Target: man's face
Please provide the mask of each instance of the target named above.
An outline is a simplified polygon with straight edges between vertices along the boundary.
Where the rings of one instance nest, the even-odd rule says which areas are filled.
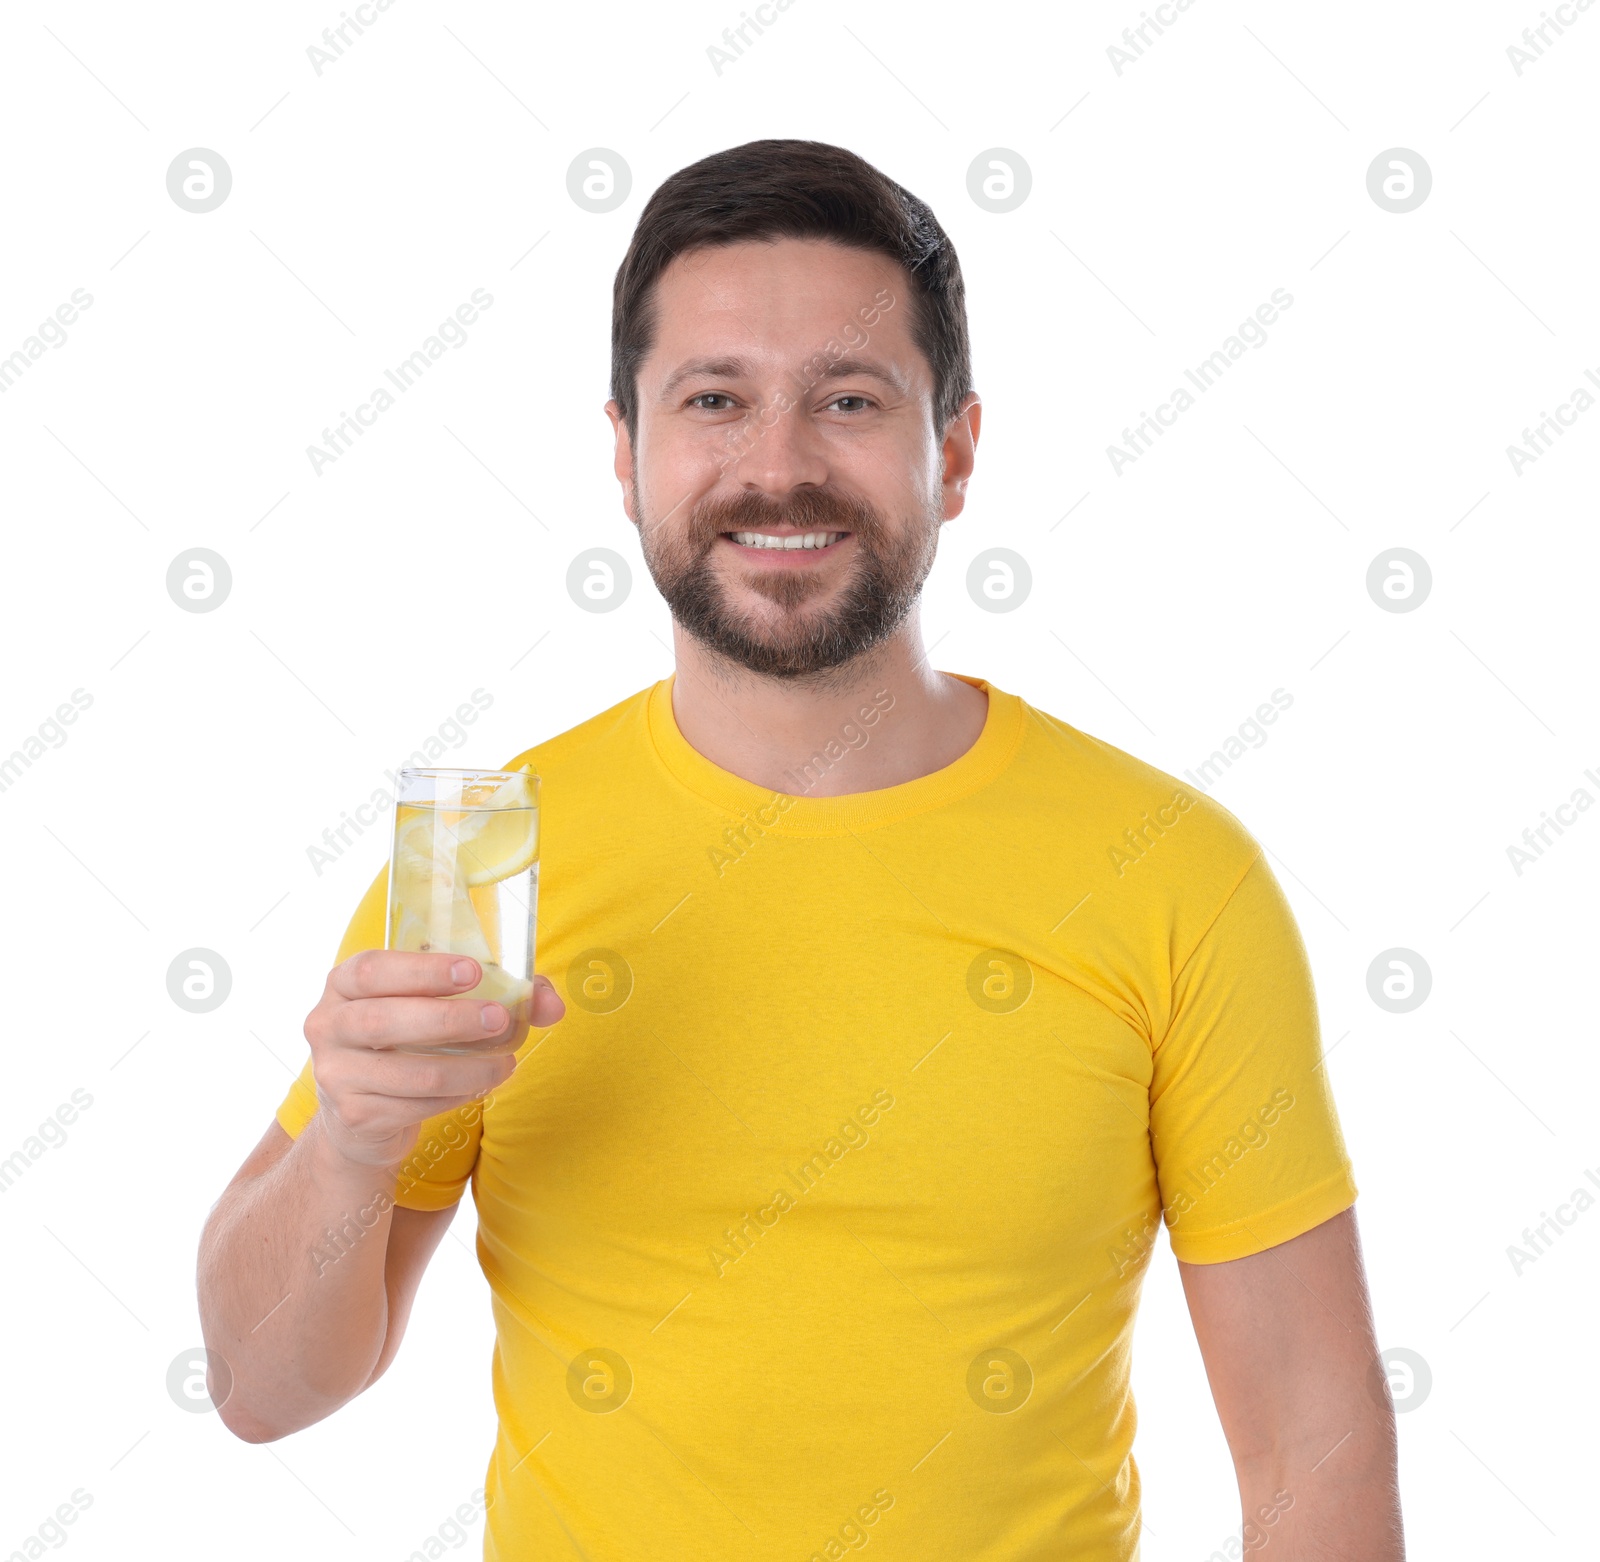
[[[911,338],[911,303],[904,272],[886,257],[821,241],[785,239],[713,247],[680,255],[656,283],[656,340],[638,375],[638,439],[631,440],[614,401],[606,408],[617,431],[616,470],[652,576],[679,624],[712,651],[761,675],[790,679],[821,675],[878,646],[898,629],[915,603],[934,558],[940,523],[961,512],[978,424],[976,401],[944,431],[932,427],[932,371]],[[803,538],[812,546],[773,547],[771,541]]]

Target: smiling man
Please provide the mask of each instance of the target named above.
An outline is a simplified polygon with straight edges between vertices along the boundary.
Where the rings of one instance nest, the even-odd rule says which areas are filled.
[[[884,1559],[1121,1562],[1139,1556],[1140,1498],[1129,1365],[1139,1288],[1166,1226],[1244,1504],[1240,1547],[1291,1562],[1402,1557],[1393,1415],[1373,1328],[1354,1220],[1355,1186],[1321,1060],[1315,997],[1302,939],[1259,845],[1228,811],[1164,773],[975,675],[929,668],[917,608],[944,526],[962,515],[980,431],[957,256],[929,208],[854,154],[815,142],[760,141],[712,156],[670,177],[646,204],[615,283],[610,416],[623,506],[674,621],[675,674],[520,755],[543,777],[541,977],[525,1041],[499,1005],[445,1001],[478,981],[475,960],[383,950],[385,874],[373,878],[305,1025],[311,1058],[218,1205],[201,1240],[200,1305],[223,1421],[243,1439],[267,1442],[314,1423],[375,1383],[393,1360],[424,1270],[470,1181],[497,1331],[492,1384],[500,1424],[484,1487],[487,1558],[834,1559],[870,1544]],[[397,1401],[389,1413],[422,1456],[448,1429]],[[396,1046],[471,1042],[475,1054],[419,1055]]]

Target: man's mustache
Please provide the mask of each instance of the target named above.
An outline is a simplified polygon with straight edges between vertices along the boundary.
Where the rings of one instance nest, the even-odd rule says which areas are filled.
[[[870,547],[882,531],[876,510],[859,498],[824,488],[800,489],[782,499],[751,491],[723,500],[702,502],[689,517],[690,541],[699,549],[707,548],[723,532],[793,526],[802,531],[837,531],[855,533],[862,544]]]

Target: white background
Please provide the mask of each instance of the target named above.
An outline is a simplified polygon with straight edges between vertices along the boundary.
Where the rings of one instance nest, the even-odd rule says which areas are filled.
[[[719,76],[706,55],[740,5],[528,7],[398,0],[319,77],[305,52],[340,15],[330,4],[11,7],[4,17],[2,357],[80,287],[94,303],[0,398],[5,564],[0,754],[22,745],[77,688],[93,705],[0,795],[10,981],[0,1158],[81,1088],[94,1104],[2,1194],[7,1402],[0,1553],[20,1545],[76,1487],[94,1500],[66,1537],[72,1556],[406,1557],[481,1485],[492,1436],[490,1315],[466,1202],[427,1277],[399,1363],[369,1394],[297,1437],[254,1448],[168,1398],[168,1364],[199,1344],[193,1269],[200,1225],[306,1055],[301,1028],[356,900],[385,856],[382,823],[318,875],[306,850],[478,688],[493,702],[449,763],[494,765],[670,672],[668,621],[619,505],[605,417],[611,280],[645,197],[669,172],[718,148],[773,134],[847,144],[933,204],[964,264],[985,422],[970,507],[948,530],[924,602],[934,666],[977,675],[1176,774],[1197,765],[1279,687],[1294,704],[1213,790],[1269,849],[1313,956],[1332,1080],[1353,1159],[1381,1345],[1421,1354],[1433,1387],[1400,1417],[1405,1518],[1414,1557],[1575,1553],[1591,1530],[1597,1209],[1517,1275],[1505,1250],[1596,1169],[1592,890],[1600,817],[1586,812],[1518,875],[1506,848],[1600,770],[1593,681],[1597,408],[1518,475],[1506,448],[1600,367],[1595,300],[1594,99],[1600,8],[1585,13],[1519,76],[1505,53],[1540,7],[1478,4],[1296,8],[1199,0],[1119,76],[1106,56],[1138,4],[841,7],[799,0]],[[1136,1357],[1148,1562],[1201,1562],[1238,1529],[1233,1476],[1165,1243],[1148,1279]],[[321,476],[305,451],[479,287],[495,300],[456,349]],[[1268,337],[1120,476],[1105,451],[1279,287],[1294,297]],[[580,612],[564,586],[571,560],[602,545],[634,562],[633,595],[613,614]],[[1033,594],[1015,613],[982,612],[965,591],[967,565],[997,544],[1030,562]],[[192,1016],[167,996],[168,963],[192,945],[220,951],[234,977],[227,1003]],[[180,612],[164,586],[170,562],[198,546],[228,560],[232,593],[213,613]],[[1414,612],[1384,612],[1366,591],[1368,564],[1398,546],[1427,559],[1433,590]],[[1434,983],[1419,1009],[1388,1014],[1368,996],[1368,966],[1393,946],[1422,954]],[[182,210],[166,191],[168,164],[194,146],[221,154],[234,186],[211,213]],[[973,158],[999,146],[1028,163],[1033,191],[1012,213],[986,212],[967,193]],[[603,216],[568,197],[568,164],[598,146],[627,162],[633,193]],[[1368,164],[1399,146],[1431,166],[1429,199],[1399,215],[1368,195]]]

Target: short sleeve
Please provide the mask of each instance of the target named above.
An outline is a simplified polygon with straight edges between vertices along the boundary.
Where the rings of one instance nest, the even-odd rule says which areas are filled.
[[[423,1210],[445,1209],[460,1200],[470,1179],[480,1143],[483,1103],[473,1102],[423,1122],[415,1146],[397,1173],[395,1201],[400,1207]],[[385,947],[384,924],[387,900],[387,865],[378,874],[355,910],[333,962],[335,966],[360,949]],[[309,1059],[277,1110],[276,1119],[291,1138],[297,1138],[319,1109],[312,1064]]]
[[[1154,1051],[1150,1115],[1153,1151],[1172,1250],[1187,1263],[1219,1263],[1262,1251],[1310,1230],[1355,1203],[1357,1191],[1321,1054],[1320,1028],[1309,960],[1291,909],[1260,850],[1173,980],[1171,1024]]]

